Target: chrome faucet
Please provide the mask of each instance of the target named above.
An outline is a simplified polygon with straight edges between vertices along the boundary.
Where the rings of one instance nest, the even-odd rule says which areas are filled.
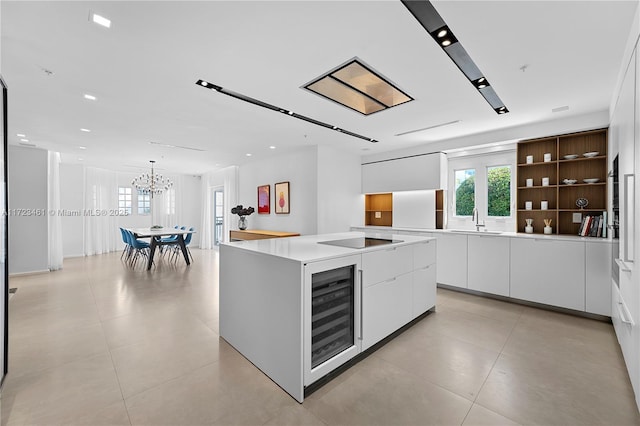
[[[484,219],[482,224],[479,223],[479,212],[477,208],[478,207],[474,207],[472,213],[472,221],[473,221],[477,231],[479,232],[481,227],[485,227]]]

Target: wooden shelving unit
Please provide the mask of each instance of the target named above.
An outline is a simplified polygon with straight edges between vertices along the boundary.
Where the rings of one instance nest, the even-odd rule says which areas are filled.
[[[590,214],[600,214],[607,209],[607,128],[591,131],[555,136],[519,142],[517,149],[517,232],[524,232],[526,218],[533,219],[534,234],[543,234],[544,219],[552,219],[553,234],[577,235],[580,223],[573,223],[573,213]],[[577,208],[575,201],[579,198],[586,198],[590,204],[584,209]],[[584,183],[582,179],[599,178],[597,183]],[[576,184],[568,185],[563,183],[564,179],[576,179]],[[544,153],[551,153],[551,161],[543,162]],[[542,177],[549,177],[549,186],[542,186]],[[548,210],[541,210],[541,203],[545,199],[548,203]],[[583,153],[598,152],[597,156],[586,158]],[[533,209],[527,211],[524,204],[531,200]],[[527,164],[525,158],[531,154],[534,160],[532,164]],[[533,187],[526,187],[526,179],[533,179]],[[576,159],[564,159],[569,155],[577,155]]]
[[[438,229],[444,229],[446,214],[445,216],[444,202],[445,198],[444,197],[444,190],[436,190],[435,193],[436,208],[435,217],[436,221],[435,228]]]
[[[392,193],[383,193],[379,194],[365,194],[365,225],[370,226],[392,226],[393,218],[393,202]],[[381,217],[376,217],[378,215]]]

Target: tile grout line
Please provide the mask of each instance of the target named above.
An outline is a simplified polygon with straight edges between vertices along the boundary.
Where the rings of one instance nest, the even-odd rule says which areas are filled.
[[[466,415],[461,424],[462,425],[468,416],[471,410],[475,404],[481,392],[499,359],[502,354],[505,347],[513,333],[516,327],[520,322],[524,312],[524,308],[520,313],[517,319],[514,323],[508,335],[497,356],[486,377],[479,389],[477,394],[472,402],[472,405]],[[513,420],[506,416],[500,413],[496,413],[498,414],[513,421]],[[484,407],[482,408],[489,409]]]
[[[127,419],[130,426],[132,424],[129,412],[124,396],[118,373],[113,357],[112,351],[109,345],[107,337],[104,328],[104,324],[102,319],[100,316],[98,307],[94,291],[92,285],[92,279],[88,273],[88,283],[96,310],[100,324],[100,328],[103,336],[112,365],[113,369],[118,385],[122,399],[123,404],[127,415]]]

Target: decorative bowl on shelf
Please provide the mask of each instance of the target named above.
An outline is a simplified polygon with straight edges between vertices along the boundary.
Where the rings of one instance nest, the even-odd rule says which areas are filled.
[[[578,155],[576,154],[567,154],[569,155],[565,155],[562,157],[566,160],[574,159],[578,158]]]
[[[563,179],[563,183],[567,185],[572,185],[578,182],[577,181],[576,179]]]
[[[584,153],[583,156],[588,158],[595,157],[599,155],[599,152],[586,152],[588,153]]]
[[[583,179],[583,182],[589,184],[596,183],[601,179],[597,178],[585,178],[587,179]]]

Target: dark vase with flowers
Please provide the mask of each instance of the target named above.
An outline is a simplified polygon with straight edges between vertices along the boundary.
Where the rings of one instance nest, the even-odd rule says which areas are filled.
[[[253,207],[249,207],[245,208],[241,205],[239,205],[231,209],[231,213],[239,216],[238,228],[241,230],[246,230],[248,225],[247,221],[246,216],[251,215],[255,211]]]

